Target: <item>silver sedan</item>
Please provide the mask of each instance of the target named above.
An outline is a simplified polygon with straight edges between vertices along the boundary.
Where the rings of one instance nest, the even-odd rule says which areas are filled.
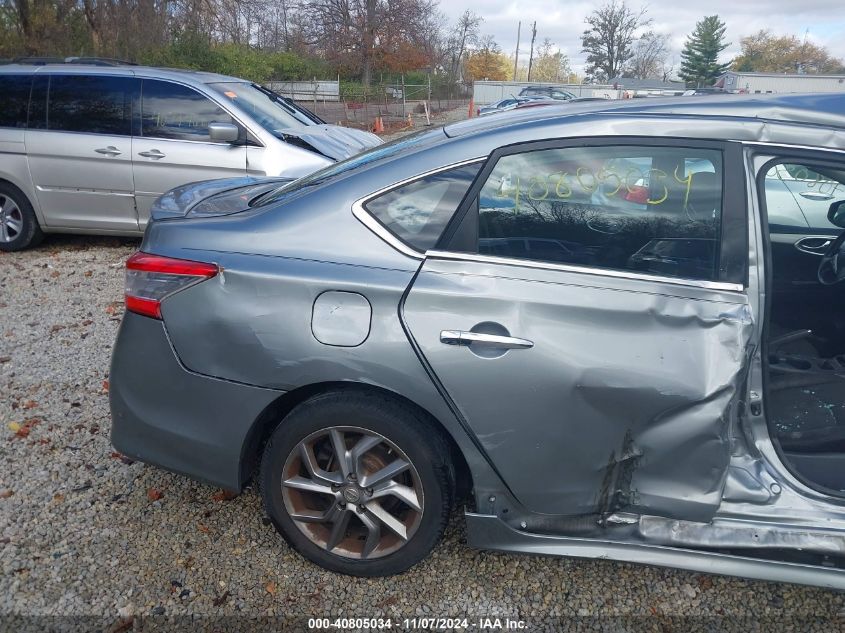
[[[845,293],[845,96],[763,96],[583,103],[560,108],[537,108],[449,125],[381,146],[297,181],[265,186],[226,180],[183,188],[157,202],[140,251],[126,263],[126,315],[114,349],[110,379],[113,446],[131,456],[235,491],[256,474],[266,511],[284,538],[302,554],[330,571],[367,576],[400,573],[424,558],[441,536],[454,507],[463,508],[471,546],[535,553],[602,558],[845,588]]]

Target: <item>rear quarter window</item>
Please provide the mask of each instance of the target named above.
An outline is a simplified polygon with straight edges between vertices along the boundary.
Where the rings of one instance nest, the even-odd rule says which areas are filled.
[[[398,238],[416,250],[425,251],[434,247],[466,194],[481,166],[481,161],[429,175],[391,190],[371,199],[364,204],[365,209]]]

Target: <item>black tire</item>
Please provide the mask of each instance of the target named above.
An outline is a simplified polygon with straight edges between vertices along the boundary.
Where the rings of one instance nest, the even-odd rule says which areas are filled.
[[[323,568],[348,575],[369,577],[388,576],[404,572],[428,555],[442,536],[449,518],[454,498],[454,471],[447,442],[426,418],[413,408],[381,394],[354,390],[343,390],[316,396],[293,409],[274,431],[264,449],[260,468],[259,485],[266,512],[279,532],[296,551]],[[382,436],[402,451],[412,465],[424,499],[421,514],[414,532],[397,550],[374,559],[350,558],[328,550],[311,540],[290,516],[285,504],[282,482],[288,458],[300,453],[299,444],[315,434],[341,424],[344,428],[357,427]]]
[[[0,207],[7,213],[9,209],[8,202],[12,201],[12,206],[18,211],[15,215],[15,219],[20,221],[20,229],[11,234],[0,227],[0,251],[18,251],[38,245],[43,240],[43,234],[31,204],[22,191],[10,183],[6,182],[0,182]]]

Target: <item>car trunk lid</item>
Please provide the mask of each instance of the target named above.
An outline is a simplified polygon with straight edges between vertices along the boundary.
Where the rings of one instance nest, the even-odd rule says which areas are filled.
[[[281,177],[267,178],[240,177],[196,182],[180,186],[162,195],[151,207],[151,217],[153,221],[158,221],[189,217],[207,217],[233,214],[248,210],[253,199],[294,179]]]

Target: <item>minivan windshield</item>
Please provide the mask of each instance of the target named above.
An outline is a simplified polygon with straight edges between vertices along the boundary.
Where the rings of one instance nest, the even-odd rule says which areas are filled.
[[[320,123],[318,119],[305,112],[289,100],[261,86],[247,82],[223,82],[209,84],[210,88],[230,101],[246,112],[267,131],[279,137],[287,130],[299,129]]]
[[[261,195],[251,201],[250,206],[262,206],[277,202],[305,188],[315,186],[381,159],[389,157],[416,146],[424,145],[427,141],[443,137],[442,128],[435,130],[423,130],[388,143],[367,150],[347,159],[334,164]]]

